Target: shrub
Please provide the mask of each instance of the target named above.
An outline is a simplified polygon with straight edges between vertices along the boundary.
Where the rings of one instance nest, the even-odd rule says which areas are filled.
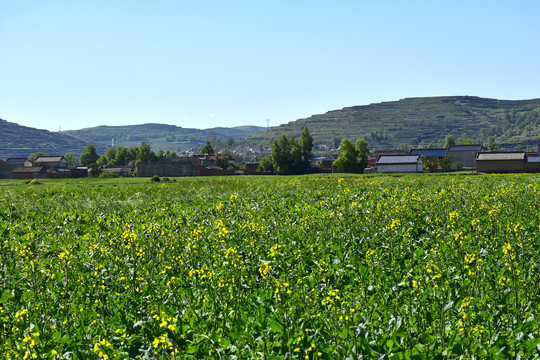
[[[155,175],[151,177],[150,181],[153,182],[160,182],[161,180],[159,176]]]

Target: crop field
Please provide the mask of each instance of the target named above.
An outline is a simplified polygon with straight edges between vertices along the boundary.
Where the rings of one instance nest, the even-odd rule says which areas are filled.
[[[409,176],[295,177],[240,177],[192,179],[155,183],[148,179],[50,180],[35,185],[14,181],[0,182],[0,359],[321,359],[481,359],[540,358],[540,175],[465,175]]]

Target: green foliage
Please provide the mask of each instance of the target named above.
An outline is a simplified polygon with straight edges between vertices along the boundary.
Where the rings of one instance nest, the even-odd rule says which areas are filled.
[[[453,135],[450,134],[446,136],[445,141],[444,147],[446,148],[450,148],[449,147],[456,144],[456,140],[454,139]]]
[[[204,146],[201,148],[200,153],[200,154],[205,155],[214,155],[214,150],[209,140],[207,140]]]
[[[441,176],[349,176],[341,179],[332,176],[207,178],[155,184],[134,179],[87,179],[47,180],[34,188],[15,181],[0,190],[0,358],[77,359],[251,359],[255,358],[362,359],[388,358],[407,359],[535,359],[540,341],[538,270],[540,266],[538,204],[540,200],[540,175]]]
[[[368,164],[369,155],[369,151],[367,142],[363,139],[359,138],[356,142],[356,150],[358,154],[359,161],[359,168],[362,169],[366,168]]]
[[[155,175],[151,177],[150,180],[152,182],[160,182],[161,180],[159,176],[157,175]]]
[[[452,162],[450,158],[446,156],[441,159],[439,159],[439,164],[444,172],[447,172],[451,170],[452,168]]]
[[[450,96],[446,97],[433,97],[411,98],[396,101],[372,104],[364,106],[354,106],[315,115],[272,128],[270,132],[262,132],[248,136],[241,142],[247,146],[266,146],[276,139],[276,134],[284,134],[288,137],[299,135],[304,127],[308,125],[316,146],[321,143],[334,148],[342,138],[363,138],[369,143],[372,150],[406,149],[410,146],[419,147],[442,147],[445,143],[445,137],[449,134],[478,143],[487,144],[490,137],[494,137],[499,144],[503,144],[506,149],[524,150],[527,145],[536,146],[540,133],[539,122],[540,99],[515,101],[509,101],[466,96]]]
[[[350,172],[358,170],[358,164],[357,162],[359,153],[356,147],[351,141],[345,138],[341,141],[340,148],[340,153],[334,164],[337,168],[339,172]]]
[[[270,157],[272,161],[272,167],[265,163],[261,168],[272,169],[277,174],[303,174],[309,172],[310,168],[310,160],[312,156],[313,139],[306,126],[302,132],[300,141],[298,141],[292,136],[288,141],[285,135],[283,135],[277,140],[272,143],[272,151]]]
[[[28,158],[31,162],[33,162],[38,158],[42,156],[47,156],[49,155],[43,152],[36,152],[34,153],[29,155]]]
[[[99,155],[97,154],[95,146],[91,144],[88,144],[83,152],[80,157],[80,161],[81,165],[86,166],[90,165],[91,164],[95,164],[99,158]]]
[[[154,161],[156,157],[154,153],[151,149],[151,146],[143,141],[140,145],[137,150],[137,162],[150,162]]]
[[[64,156],[68,163],[68,167],[75,167],[77,164],[77,160],[75,156],[71,153],[66,153]]]
[[[268,155],[264,157],[259,163],[257,171],[260,172],[268,172],[273,173],[274,171],[272,156],[270,155]]]

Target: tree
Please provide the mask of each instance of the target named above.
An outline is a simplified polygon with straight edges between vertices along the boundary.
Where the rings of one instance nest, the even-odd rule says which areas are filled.
[[[271,148],[272,158],[272,162],[274,170],[277,174],[290,174],[291,161],[290,160],[290,145],[285,135],[281,135],[279,139],[274,141]]]
[[[449,134],[449,135],[446,136],[445,141],[445,148],[449,148],[451,146],[456,144],[456,142],[453,136]]]
[[[151,150],[151,146],[143,141],[140,145],[137,150],[137,162],[151,162],[155,159],[155,155],[153,151]]]
[[[200,152],[200,154],[207,155],[214,155],[214,150],[209,140],[207,140],[205,145],[203,147]]]
[[[357,163],[358,156],[358,152],[356,148],[352,142],[346,138],[341,141],[340,148],[340,154],[334,163],[337,168],[339,172],[347,172],[356,170],[358,168]]]
[[[132,160],[136,160],[136,148],[119,147],[116,152],[114,162],[116,166],[126,166]]]
[[[356,141],[356,149],[358,153],[359,161],[359,167],[360,169],[364,169],[366,168],[368,164],[369,154],[368,144],[367,143],[364,139],[361,138]]]
[[[105,167],[113,167],[116,165],[115,161],[116,157],[117,149],[113,148],[109,148],[97,161],[96,163]]]
[[[273,163],[271,155],[267,155],[260,161],[257,170],[259,172],[269,172],[273,173],[274,171]]]
[[[66,153],[64,156],[64,157],[68,162],[68,167],[75,167],[77,165],[77,161],[75,157],[72,153]]]
[[[438,160],[441,167],[444,172],[447,172],[451,170],[451,159],[448,157],[446,156]]]
[[[35,153],[34,153],[30,155],[29,154],[28,161],[29,159],[32,163],[33,162],[39,157],[43,156],[47,156],[47,154],[42,152],[37,152]]]
[[[91,164],[95,164],[99,158],[99,155],[97,154],[95,146],[91,144],[88,144],[85,149],[81,155],[80,159],[80,163],[85,166],[87,166]]]

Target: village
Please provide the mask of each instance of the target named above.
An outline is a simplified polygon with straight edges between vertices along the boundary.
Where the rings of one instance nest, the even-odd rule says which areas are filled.
[[[33,162],[27,157],[0,159],[0,179],[46,179],[100,177],[125,177],[129,176],[148,177],[156,176],[165,177],[248,175],[265,175],[269,172],[261,172],[257,162],[237,164],[233,156],[203,154],[174,157],[162,157],[153,161],[143,162],[130,161],[126,166],[106,167],[68,166],[68,161],[63,155],[51,156],[39,156]],[[540,144],[536,152],[512,151],[490,151],[480,144],[467,145],[452,145],[446,148],[413,148],[409,150],[392,150],[376,151],[370,156],[367,167],[357,172],[369,174],[378,173],[415,173],[461,171],[475,171],[479,173],[540,173]],[[334,173],[338,171],[334,164],[339,155],[339,148],[337,153],[331,156],[313,157],[310,162],[310,173]],[[225,160],[229,166],[223,167],[216,166],[218,160]]]

